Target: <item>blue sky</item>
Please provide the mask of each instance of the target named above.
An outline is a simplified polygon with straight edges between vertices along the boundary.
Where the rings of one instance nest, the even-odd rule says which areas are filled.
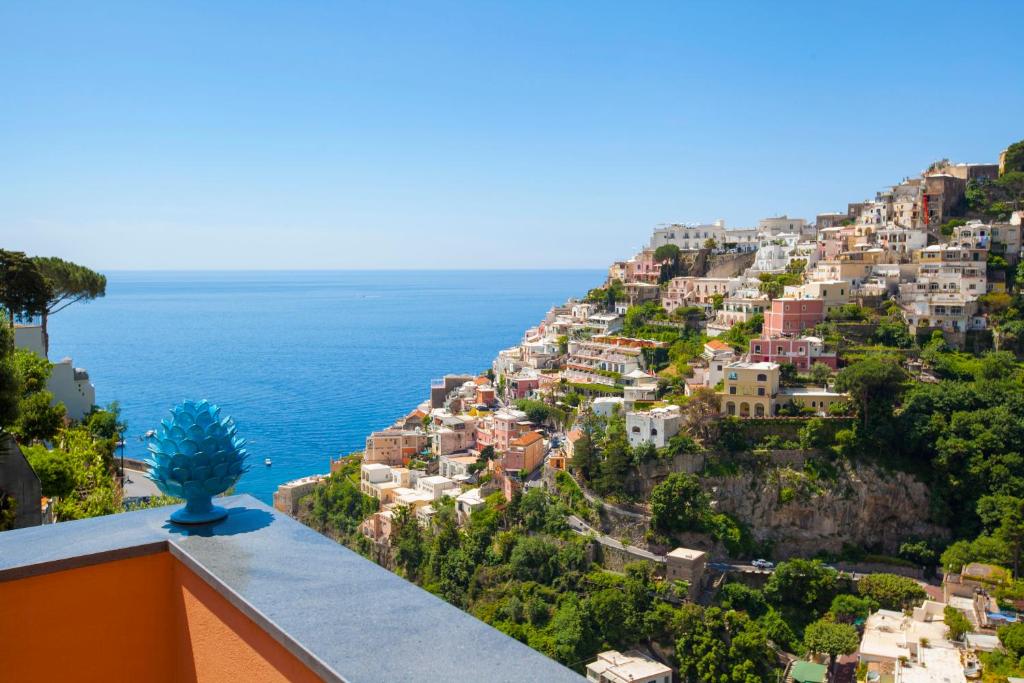
[[[761,216],[785,213],[809,218],[867,196],[942,157],[989,162],[1009,143],[1024,137],[1024,70],[1019,49],[1024,2],[748,3],[551,3],[132,2],[58,3],[8,0],[0,7],[0,246],[73,259],[100,268],[304,268],[601,267],[634,251],[658,222],[726,220],[732,226],[752,225]]]

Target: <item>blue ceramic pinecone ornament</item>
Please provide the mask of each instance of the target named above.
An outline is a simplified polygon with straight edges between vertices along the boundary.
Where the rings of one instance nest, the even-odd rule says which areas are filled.
[[[149,438],[148,448],[150,456],[146,461],[150,469],[146,476],[153,481],[164,494],[186,499],[186,506],[171,515],[172,521],[187,523],[205,523],[223,518],[227,513],[223,508],[213,507],[211,498],[227,490],[247,471],[245,440],[237,436],[235,424],[230,417],[219,418],[220,407],[201,401],[185,401],[171,409],[169,419],[162,420],[154,435]]]

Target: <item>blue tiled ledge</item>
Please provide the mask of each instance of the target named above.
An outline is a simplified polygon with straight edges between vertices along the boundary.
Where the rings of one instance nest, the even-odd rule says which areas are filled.
[[[217,499],[229,512],[228,519],[207,529],[187,530],[168,524],[169,508],[153,509],[0,533],[0,581],[14,579],[168,550],[325,680],[357,683],[375,681],[580,681],[584,678],[425,591],[251,497],[243,495]]]

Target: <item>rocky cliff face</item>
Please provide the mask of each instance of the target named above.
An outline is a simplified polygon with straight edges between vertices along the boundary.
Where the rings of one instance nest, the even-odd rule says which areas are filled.
[[[745,471],[730,476],[705,478],[701,481],[713,494],[717,510],[731,515],[748,526],[756,540],[773,542],[776,557],[809,556],[821,551],[839,552],[845,543],[894,554],[900,542],[912,537],[947,536],[948,530],[928,522],[929,493],[924,484],[908,474],[884,471],[872,466],[863,465],[840,465],[835,477],[822,480],[811,479],[804,472],[789,468],[774,468]]]

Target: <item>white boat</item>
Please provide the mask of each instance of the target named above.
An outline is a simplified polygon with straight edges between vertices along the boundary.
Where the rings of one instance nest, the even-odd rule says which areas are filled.
[[[272,464],[271,458],[267,457],[264,462],[267,467],[270,467]]]

